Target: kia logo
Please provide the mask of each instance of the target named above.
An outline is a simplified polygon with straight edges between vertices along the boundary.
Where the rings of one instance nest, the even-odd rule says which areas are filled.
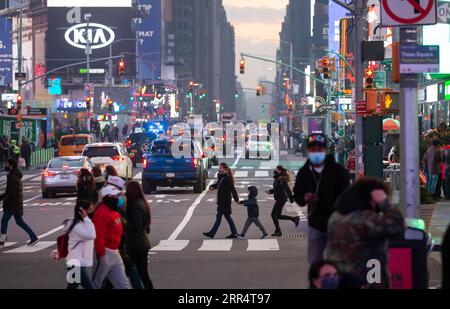
[[[74,26],[66,30],[65,35],[65,40],[71,45],[77,48],[85,49],[87,41],[86,38],[86,34],[92,49],[99,49],[107,46],[113,42],[115,38],[115,34],[112,29],[104,25],[96,23],[89,23],[89,28],[86,29],[87,23],[83,23]]]

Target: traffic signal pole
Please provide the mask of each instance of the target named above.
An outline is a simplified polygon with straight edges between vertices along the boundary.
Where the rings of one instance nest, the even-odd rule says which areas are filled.
[[[19,28],[18,49],[18,67],[19,73],[22,73],[22,48],[23,43],[22,39],[23,31],[23,5],[24,0],[20,1],[20,7]],[[17,143],[19,144],[22,138],[22,109],[18,110],[18,116],[17,123],[19,127],[18,130],[18,139]],[[22,80],[18,79],[18,87],[19,95],[21,95],[22,87]]]

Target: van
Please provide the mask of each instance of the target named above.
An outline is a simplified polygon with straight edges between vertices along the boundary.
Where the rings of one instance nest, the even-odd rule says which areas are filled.
[[[86,144],[90,144],[94,142],[94,138],[90,135],[86,134],[74,134],[70,135],[65,135],[60,138],[58,156],[62,157],[63,156],[80,156]]]

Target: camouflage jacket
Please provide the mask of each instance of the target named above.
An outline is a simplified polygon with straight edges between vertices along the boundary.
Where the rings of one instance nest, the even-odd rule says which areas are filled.
[[[366,276],[367,272],[372,269],[366,263],[373,259],[380,261],[382,282],[386,287],[388,283],[387,260],[388,245],[387,238],[400,235],[404,230],[404,222],[402,214],[396,209],[392,207],[385,212],[377,212],[370,210],[357,210],[344,215],[337,211],[334,212],[330,218],[328,225],[328,242],[326,252],[326,258],[336,263],[341,272],[348,273],[359,279],[365,284],[367,283]]]

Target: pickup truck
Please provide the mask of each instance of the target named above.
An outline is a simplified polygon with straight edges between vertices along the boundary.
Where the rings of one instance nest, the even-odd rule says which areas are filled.
[[[204,153],[200,144],[193,140],[189,140],[157,139],[152,142],[149,152],[146,156],[144,162],[144,166],[142,176],[142,185],[144,193],[147,194],[156,191],[158,186],[167,187],[176,187],[193,186],[194,193],[200,193],[206,189],[206,182],[208,175],[208,159]],[[190,155],[182,156],[180,154],[186,154],[185,147],[190,147]],[[181,150],[173,156],[172,151],[174,146]]]

